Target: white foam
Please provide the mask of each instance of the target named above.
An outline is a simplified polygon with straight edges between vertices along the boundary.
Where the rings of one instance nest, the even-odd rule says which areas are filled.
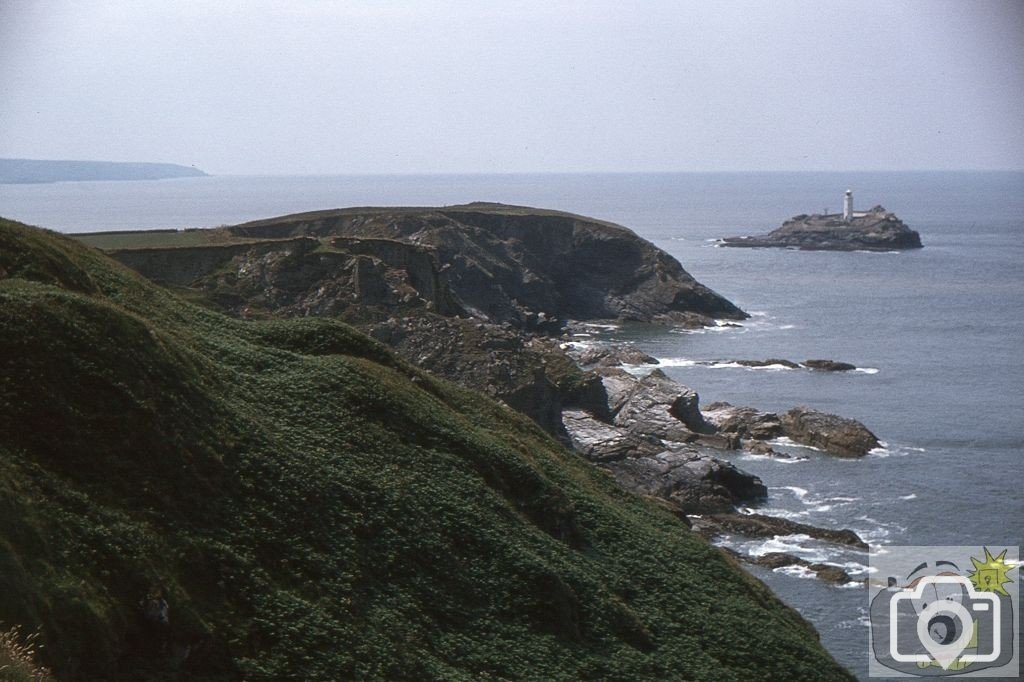
[[[584,323],[582,326],[593,329],[608,330],[608,331],[621,329],[621,325],[617,324],[609,323]]]
[[[699,361],[685,358],[674,357],[658,359],[658,367],[689,367],[702,364],[702,361]]]
[[[912,500],[917,498],[917,496],[915,493],[911,493],[911,494],[900,496],[899,499],[904,500]]]
[[[784,330],[792,329],[796,328],[796,325],[791,324],[788,324],[784,325],[780,325],[777,329]]]
[[[805,566],[794,564],[773,569],[774,572],[783,574],[798,578],[816,578],[817,574]]]
[[[766,442],[770,445],[775,445],[785,447],[791,447],[805,449],[820,452],[825,452],[821,449],[813,446],[798,443],[785,436],[781,436]]]
[[[852,371],[856,372],[871,375],[877,374],[880,370],[877,368],[873,368],[867,367],[869,368],[856,368]]]
[[[923,448],[899,445],[890,447],[890,444],[884,441],[880,441],[880,446],[869,451],[868,455],[883,458],[893,456],[906,456],[913,453],[925,452],[926,450]]]
[[[743,460],[758,461],[768,460],[780,464],[793,464],[810,461],[805,457],[781,457],[752,453],[745,453],[739,458]]]
[[[797,499],[802,500],[805,498],[809,491],[806,489],[796,486],[782,486],[778,488],[791,491]]]

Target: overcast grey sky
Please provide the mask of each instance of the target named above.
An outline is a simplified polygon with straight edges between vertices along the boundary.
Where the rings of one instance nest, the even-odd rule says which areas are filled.
[[[539,171],[962,169],[1024,168],[1024,0],[690,2],[656,1],[312,1],[0,0],[0,156],[155,161],[193,164],[212,173],[532,172]]]

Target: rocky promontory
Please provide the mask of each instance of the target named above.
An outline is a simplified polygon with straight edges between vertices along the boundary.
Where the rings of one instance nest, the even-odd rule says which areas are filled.
[[[781,227],[765,235],[733,237],[723,238],[718,244],[729,247],[779,247],[806,250],[823,250],[854,251],[858,250],[885,251],[922,248],[920,235],[906,225],[893,213],[880,206],[876,206],[866,212],[856,213],[848,219],[836,214],[802,214],[785,221]]]
[[[513,325],[523,330],[552,330],[558,320],[614,319],[701,327],[713,318],[742,319],[747,315],[732,303],[695,280],[676,259],[623,226],[567,213],[497,204],[475,203],[469,205],[434,208],[356,208],[304,213],[209,230],[188,231],[148,241],[138,233],[129,237],[98,234],[79,237],[88,243],[113,245],[109,254],[154,281],[197,289],[229,312],[246,317],[265,315],[331,315],[357,322],[373,316],[407,315],[425,311]]]

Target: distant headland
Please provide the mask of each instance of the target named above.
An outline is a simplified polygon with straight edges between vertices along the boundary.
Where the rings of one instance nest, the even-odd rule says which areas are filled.
[[[68,160],[40,160],[0,158],[0,184],[19,184],[46,183],[68,181],[115,181],[148,180],[208,176],[205,172],[192,167],[166,163],[120,162]]]
[[[843,251],[864,250],[884,251],[904,249],[922,248],[919,232],[910,229],[893,213],[878,205],[866,211],[854,211],[852,191],[847,189],[844,198],[842,214],[802,214],[785,221],[781,227],[765,235],[723,238],[719,243],[724,246],[737,247],[780,247],[807,250],[839,250]]]

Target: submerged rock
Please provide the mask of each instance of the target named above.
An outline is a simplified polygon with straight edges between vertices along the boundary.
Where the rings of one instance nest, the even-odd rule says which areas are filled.
[[[772,569],[795,565],[804,567],[814,572],[819,579],[832,584],[846,584],[852,580],[848,573],[840,566],[817,562],[813,563],[789,553],[777,552],[770,552],[759,556],[747,555],[737,555],[743,560],[756,565]]]
[[[743,360],[734,360],[731,362],[747,367],[765,367],[780,366],[795,369],[800,366],[796,363],[785,359],[771,358],[764,360],[751,360],[747,359]]]
[[[868,550],[868,545],[854,531],[846,529],[839,530],[822,528],[781,518],[759,514],[727,513],[729,514],[714,514],[692,519],[692,527],[707,537],[713,537],[723,534],[730,534],[758,538],[771,538],[777,536],[804,534],[816,539],[859,549]]]
[[[813,370],[838,372],[845,371],[851,371],[857,369],[855,365],[848,363],[825,359],[810,359],[804,361],[803,366]]]
[[[866,455],[870,450],[879,447],[880,443],[876,436],[859,421],[819,411],[806,407],[795,407],[781,417],[784,434],[796,442],[816,447],[841,457],[858,457]]]

